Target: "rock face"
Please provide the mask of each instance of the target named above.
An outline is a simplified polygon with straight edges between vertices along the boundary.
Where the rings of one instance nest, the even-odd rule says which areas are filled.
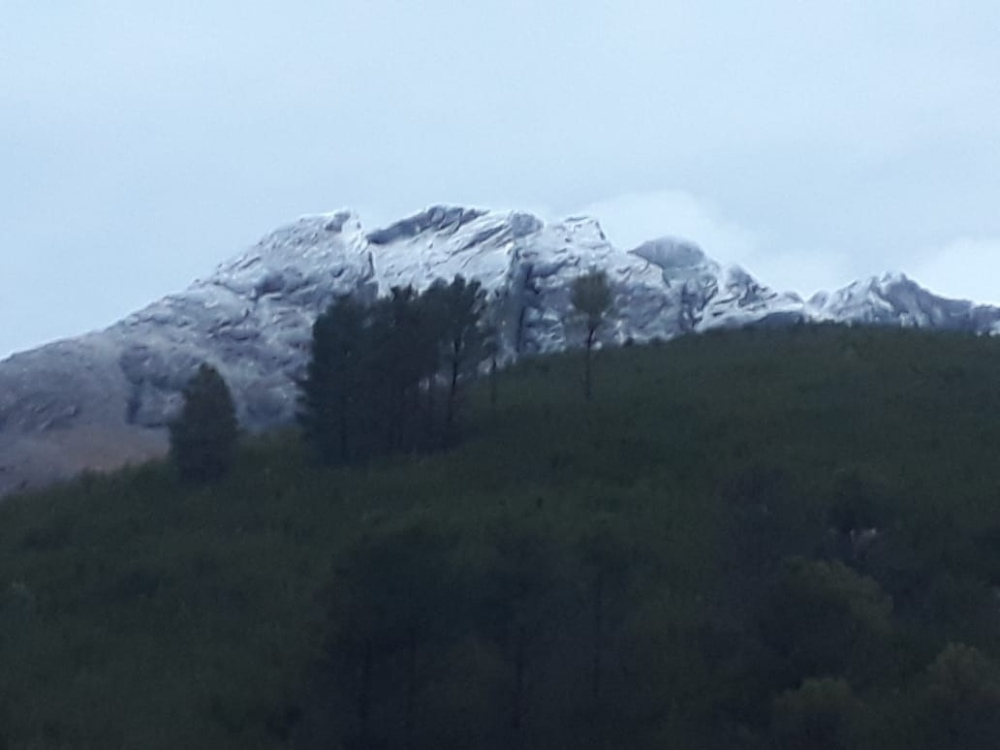
[[[606,269],[614,289],[614,310],[600,334],[604,343],[641,342],[720,327],[816,320],[936,327],[991,332],[1000,325],[1000,309],[936,297],[902,275],[888,275],[803,301],[798,295],[772,291],[739,267],[721,267],[690,242],[663,238],[627,251],[611,245],[596,220],[582,216],[547,224],[529,213],[498,213],[459,207],[434,207],[384,228],[366,231],[357,215],[347,211],[303,218],[273,232],[243,254],[220,265],[208,278],[155,302],[105,330],[17,354],[0,363],[0,494],[71,475],[85,468],[108,468],[162,453],[166,444],[164,427],[179,406],[182,387],[201,362],[209,362],[223,374],[232,389],[243,425],[254,430],[288,422],[295,415],[296,381],[308,358],[312,321],[339,295],[351,293],[372,299],[396,286],[410,284],[422,289],[438,278],[450,279],[459,274],[480,280],[500,312],[504,354],[509,358],[561,349],[580,338],[568,305],[571,279],[592,268]]]
[[[948,299],[936,296],[901,273],[891,273],[864,281],[859,281],[833,293],[820,293],[809,299],[815,319],[861,324],[873,324],[944,329],[980,333],[994,333],[1000,330],[1000,308],[986,305],[978,305],[968,301]]]

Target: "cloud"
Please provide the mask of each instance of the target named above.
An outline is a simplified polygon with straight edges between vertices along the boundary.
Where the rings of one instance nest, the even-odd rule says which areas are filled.
[[[912,275],[915,280],[930,287],[936,293],[944,296],[968,299],[983,303],[1000,304],[1000,237],[982,237],[978,238],[960,238],[941,247],[924,253],[922,259],[913,267]]]
[[[856,280],[862,275],[855,272],[848,254],[842,252],[814,249],[799,249],[780,252],[757,252],[748,263],[741,264],[750,271],[763,283],[779,291],[793,291],[807,299],[818,291],[831,291],[842,287]]]
[[[716,208],[685,191],[656,191],[640,193],[630,193],[593,202],[576,212],[597,217],[608,236],[617,246],[630,249],[648,240],[664,236],[678,237],[696,242],[709,255],[718,261],[738,263],[755,254],[758,242],[752,232],[724,218]]]
[[[632,248],[647,240],[663,236],[677,237],[695,242],[713,259],[724,264],[737,264],[751,272],[762,282],[776,289],[795,291],[807,297],[819,289],[830,289],[853,281],[847,253],[817,249],[773,250],[760,232],[731,219],[712,203],[685,191],[655,191],[640,193],[630,193],[593,202],[577,211],[597,218],[611,241],[621,248]]]

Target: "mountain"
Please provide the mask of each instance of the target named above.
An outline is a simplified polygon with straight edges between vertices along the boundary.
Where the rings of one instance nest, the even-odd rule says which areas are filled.
[[[868,280],[855,282],[836,292],[815,294],[809,301],[815,319],[858,324],[873,324],[956,330],[980,333],[996,333],[1000,328],[1000,308],[987,305],[978,305],[968,301],[943,298],[935,295],[901,273],[889,273]]]
[[[401,284],[424,288],[436,279],[461,275],[480,280],[499,310],[505,358],[560,350],[579,338],[569,307],[570,280],[593,267],[607,270],[615,294],[614,311],[601,332],[602,343],[644,342],[712,328],[822,320],[947,328],[993,333],[1000,324],[1000,309],[937,297],[902,275],[888,275],[805,300],[795,294],[774,291],[739,267],[724,267],[707,257],[694,243],[668,238],[656,239],[628,251],[615,247],[592,217],[573,217],[549,224],[530,214],[439,206],[369,232],[351,211],[304,217],[279,229],[183,291],[157,301],[104,330],[44,346],[0,361],[0,493],[35,485],[88,468],[104,469],[164,452],[166,423],[179,406],[181,389],[200,362],[216,365],[232,388],[244,427],[260,429],[289,422],[295,413],[296,381],[307,361],[313,319],[339,295],[351,292],[371,299]]]

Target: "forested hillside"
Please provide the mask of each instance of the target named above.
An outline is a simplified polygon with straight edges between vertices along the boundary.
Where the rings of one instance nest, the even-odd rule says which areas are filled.
[[[0,734],[11,748],[983,748],[1000,744],[1000,341],[982,337],[892,329],[798,326],[714,333],[593,353],[591,400],[585,400],[583,351],[527,360],[499,374],[494,401],[487,378],[458,394],[441,448],[377,455],[357,466],[323,467],[295,430],[246,441],[227,477],[202,487],[182,482],[165,462],[98,477],[0,504]]]

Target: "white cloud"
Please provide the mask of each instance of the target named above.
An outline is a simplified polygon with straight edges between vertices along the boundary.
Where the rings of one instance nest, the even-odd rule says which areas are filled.
[[[912,277],[920,283],[929,287],[936,293],[944,296],[968,299],[983,303],[1000,304],[1000,237],[984,237],[980,238],[960,238],[940,248],[926,252],[923,257],[913,268]]]
[[[730,263],[741,263],[755,254],[758,241],[752,232],[724,218],[716,208],[685,191],[656,191],[641,193],[630,193],[594,202],[575,212],[593,216],[598,219],[609,238],[619,247],[630,249],[648,240],[664,236],[678,237],[696,242],[710,256],[719,261]]]
[[[597,218],[611,241],[621,248],[632,248],[647,240],[663,236],[679,237],[695,242],[713,259],[724,264],[737,264],[754,274],[760,281],[776,289],[795,291],[807,297],[819,289],[830,289],[853,281],[847,255],[839,252],[803,249],[778,252],[770,248],[760,233],[728,218],[718,207],[685,191],[656,191],[643,193],[631,193],[594,202],[579,211]]]
[[[845,253],[812,249],[801,249],[779,252],[758,251],[748,262],[742,264],[762,282],[775,289],[782,291],[795,291],[806,299],[821,290],[830,291],[840,288],[856,280],[862,275],[853,271],[849,256]]]

